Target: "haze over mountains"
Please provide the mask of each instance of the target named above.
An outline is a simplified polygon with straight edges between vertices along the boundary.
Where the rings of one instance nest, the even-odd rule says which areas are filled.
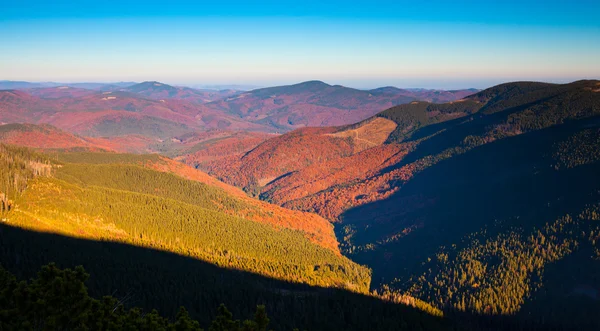
[[[203,313],[222,301],[238,315],[249,315],[256,304],[266,303],[270,316],[287,316],[274,324],[277,328],[344,329],[598,329],[600,253],[600,80],[584,80],[566,84],[527,82],[506,83],[483,90],[440,91],[386,87],[365,91],[315,81],[246,91],[209,91],[150,82],[112,87],[26,86],[0,91],[0,123],[0,152],[4,168],[0,182],[2,214],[0,264],[20,277],[29,277],[41,265],[54,261],[69,267],[81,264],[93,272],[89,287],[94,296],[134,288],[143,296],[140,305],[173,315],[178,304],[190,307],[191,315],[207,323],[212,317]],[[71,255],[61,254],[60,246],[79,252]],[[55,233],[52,237],[37,232]]]

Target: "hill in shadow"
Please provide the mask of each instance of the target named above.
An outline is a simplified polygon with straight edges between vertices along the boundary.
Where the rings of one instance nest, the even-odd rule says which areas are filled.
[[[589,154],[581,152],[584,144],[571,138],[583,134],[598,134],[598,117],[581,120],[572,120],[562,125],[499,140],[474,148],[467,152],[441,161],[418,173],[390,198],[351,209],[342,214],[343,227],[338,228],[338,237],[343,238],[349,227],[354,230],[350,243],[355,247],[350,256],[354,261],[367,265],[373,269],[373,283],[396,283],[401,290],[408,290],[422,274],[426,279],[424,284],[432,284],[432,291],[441,291],[434,297],[453,297],[448,293],[457,291],[450,284],[434,285],[446,274],[465,266],[458,266],[460,255],[469,250],[513,234],[520,239],[507,247],[506,255],[479,251],[477,261],[487,266],[489,278],[499,277],[501,269],[496,269],[508,260],[507,256],[519,256],[518,245],[523,245],[523,253],[547,257],[541,252],[527,238],[543,230],[545,226],[568,215],[577,220],[559,232],[545,233],[545,237],[555,239],[558,246],[571,242],[577,242],[573,252],[580,250],[588,254],[585,259],[577,258],[576,268],[568,270],[569,284],[563,284],[562,295],[547,294],[554,300],[542,305],[533,303],[523,306],[522,315],[555,311],[551,302],[564,301],[563,306],[576,299],[569,294],[578,283],[585,284],[585,265],[597,265],[598,261],[593,259],[595,244],[588,244],[588,235],[580,236],[582,232],[588,234],[597,232],[597,225],[581,215],[585,209],[598,203],[600,192],[600,164],[597,160],[597,143],[591,141],[590,148],[596,151]],[[544,284],[557,284],[556,277],[565,277],[566,270],[549,267],[553,264],[544,270],[544,265],[533,267],[527,279],[532,288],[539,281],[542,290],[537,292],[551,293],[557,287]],[[562,322],[589,323],[591,315],[586,319],[566,318],[562,315]],[[450,266],[437,261],[440,253],[448,255]],[[429,302],[435,301],[425,292],[415,296]],[[538,279],[538,272],[543,275],[544,283]],[[561,153],[570,156],[561,161]],[[599,280],[589,280],[596,286]],[[466,293],[475,293],[472,288]],[[570,252],[564,258],[571,258]],[[450,298],[448,304],[454,304]]]
[[[270,326],[277,330],[290,330],[294,327],[312,330],[370,329],[389,330],[407,327],[414,329],[449,329],[449,322],[408,306],[383,302],[375,298],[335,289],[318,288],[284,282],[245,272],[221,268],[198,260],[162,251],[137,247],[118,243],[83,240],[53,234],[28,231],[0,223],[0,264],[21,279],[32,277],[42,265],[55,261],[59,267],[73,267],[82,264],[91,275],[87,285],[92,296],[112,295],[124,302],[126,306],[138,306],[148,311],[155,308],[164,315],[173,317],[181,305],[185,306],[193,317],[203,325],[208,325],[216,313],[216,307],[223,302],[236,316],[251,316],[257,304],[265,304],[272,322]]]

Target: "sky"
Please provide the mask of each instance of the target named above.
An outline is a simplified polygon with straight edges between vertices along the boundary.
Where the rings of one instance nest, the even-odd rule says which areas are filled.
[[[501,1],[312,1],[160,1],[37,1],[0,1],[0,67],[0,80],[79,82],[101,82],[154,80],[178,85],[212,84],[239,84],[267,86],[313,80],[361,88],[385,86],[436,88],[484,88],[503,82],[519,80],[566,82],[581,79],[600,79],[600,1],[511,0]]]

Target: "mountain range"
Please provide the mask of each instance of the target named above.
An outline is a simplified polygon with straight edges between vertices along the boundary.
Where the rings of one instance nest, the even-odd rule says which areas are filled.
[[[518,314],[526,319],[542,318],[567,328],[563,321],[576,320],[585,325],[590,318],[578,319],[573,316],[588,316],[598,303],[576,295],[582,287],[597,286],[596,223],[599,187],[600,81],[580,81],[563,85],[523,82],[500,85],[456,101],[440,104],[417,102],[395,106],[355,125],[297,130],[266,141],[247,153],[211,162],[192,164],[262,199],[291,209],[315,212],[337,224],[337,234],[346,255],[373,269],[372,288],[407,293],[441,308],[490,314]],[[586,269],[566,275],[553,264],[586,265]]]
[[[163,152],[167,150],[182,150],[189,147],[188,154],[197,152],[200,148],[179,143],[191,134],[208,131],[213,140],[222,139],[225,131],[229,141],[240,141],[239,137],[248,134],[257,137],[269,137],[265,133],[279,133],[298,127],[313,125],[349,124],[368,117],[390,105],[420,99],[453,100],[474,92],[474,90],[448,91],[423,90],[417,93],[405,90],[386,88],[382,91],[369,92],[338,86],[331,86],[321,82],[309,82],[288,86],[275,87],[244,92],[232,90],[201,90],[184,87],[177,87],[157,82],[101,84],[89,83],[62,85],[55,83],[35,83],[3,81],[0,86],[14,88],[10,90],[0,90],[0,123],[20,123],[49,124],[72,133],[93,137],[101,137],[118,140],[120,144],[132,140],[132,146],[122,149],[137,152]],[[263,140],[254,139],[255,144],[241,143],[250,149]]]
[[[0,125],[0,165],[9,171],[0,173],[0,264],[20,278],[26,278],[52,260],[68,268],[81,264],[92,273],[89,284],[92,295],[136,292],[136,304],[174,317],[178,305],[186,305],[192,316],[206,322],[216,317],[205,312],[223,301],[237,315],[247,316],[263,303],[277,328],[342,329],[597,329],[600,285],[600,80],[586,80],[565,84],[511,82],[483,90],[437,91],[386,87],[364,91],[312,81],[299,84],[246,91],[205,91],[153,82],[93,89],[66,86],[22,88],[0,91],[0,121],[11,124]]]

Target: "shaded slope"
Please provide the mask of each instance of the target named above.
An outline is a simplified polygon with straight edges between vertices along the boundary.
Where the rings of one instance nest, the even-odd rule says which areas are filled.
[[[548,310],[561,311],[560,306],[568,306],[576,285],[588,282],[585,269],[568,270],[570,282],[559,287],[546,284],[546,280],[556,285],[556,277],[564,277],[564,272],[554,268],[546,272],[545,267],[579,252],[578,267],[595,265],[595,234],[600,230],[594,218],[585,213],[597,213],[600,176],[598,149],[599,121],[593,118],[497,141],[474,149],[464,154],[440,162],[417,174],[396,193],[387,199],[349,210],[341,216],[344,227],[339,231],[347,240],[346,251],[357,261],[366,263],[374,269],[374,278],[379,282],[392,282],[397,289],[414,295],[441,308],[503,314],[519,313],[523,318],[541,321]],[[576,320],[568,314],[572,309],[564,310],[553,321],[569,327],[590,322],[590,312],[598,307],[595,303],[578,307],[578,314],[586,315],[588,319]],[[551,302],[536,302],[538,291],[554,298]],[[586,151],[578,148],[577,144],[592,147]],[[576,138],[581,136],[586,137],[584,143]],[[504,292],[495,292],[496,288],[503,288]]]
[[[444,330],[452,328],[449,323],[416,309],[403,305],[387,303],[375,298],[334,289],[317,288],[283,282],[249,273],[222,268],[191,258],[150,248],[144,248],[112,242],[79,239],[58,235],[24,230],[0,223],[0,264],[21,278],[31,278],[40,266],[54,261],[61,267],[84,266],[91,276],[87,283],[91,295],[99,296],[111,294],[123,301],[126,306],[141,306],[147,311],[154,309],[167,316],[174,317],[180,305],[185,305],[192,317],[199,320],[202,325],[207,325],[216,314],[215,307],[223,302],[236,316],[252,316],[257,304],[265,304],[271,321],[270,327],[276,330],[289,330],[293,328],[316,330],[349,329],[398,329],[402,327],[419,328],[430,330]]]

